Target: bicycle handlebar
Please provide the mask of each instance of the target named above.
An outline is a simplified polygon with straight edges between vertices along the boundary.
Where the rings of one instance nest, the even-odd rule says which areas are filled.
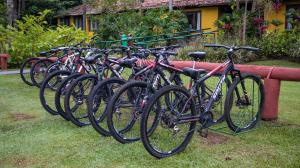
[[[218,44],[204,44],[204,47],[208,47],[219,48],[224,48],[229,50],[231,49],[235,51],[238,50],[242,49],[251,51],[255,51],[256,52],[261,50],[258,48],[247,46],[242,46],[238,47],[234,46],[229,46]]]

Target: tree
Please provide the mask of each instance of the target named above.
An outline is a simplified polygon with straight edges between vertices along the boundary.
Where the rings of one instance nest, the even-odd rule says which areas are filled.
[[[25,0],[8,0],[6,1],[7,7],[7,20],[9,25],[13,25],[17,19],[21,18],[21,14],[23,10],[24,12],[25,6]]]
[[[47,21],[48,20],[51,24],[51,20],[52,22],[54,16],[58,14],[59,12],[78,5],[82,3],[82,0],[6,0],[7,8],[7,20],[9,25],[14,25],[15,21],[25,15],[36,15],[41,12],[47,9],[51,10],[52,14],[48,15]]]
[[[242,37],[242,41],[244,45],[246,42],[246,36],[247,22],[248,8],[247,10],[248,6],[248,0],[246,0],[245,3],[244,14],[243,18],[243,22]]]
[[[58,15],[64,11],[68,9],[81,4],[82,2],[82,0],[40,0],[26,0],[26,3],[25,10],[23,14],[24,15],[37,15],[38,13],[47,9],[52,11],[51,14],[47,15],[47,20],[50,24],[54,24],[53,21],[55,16]]]
[[[0,15],[4,17],[0,17],[0,25],[6,25],[7,19],[7,14],[6,7],[7,9],[6,4],[6,0],[0,0]]]

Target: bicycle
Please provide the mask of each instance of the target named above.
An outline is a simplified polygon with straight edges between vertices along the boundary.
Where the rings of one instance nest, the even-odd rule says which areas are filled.
[[[89,74],[83,75],[74,80],[70,85],[65,95],[64,100],[64,110],[71,122],[76,125],[81,127],[82,126],[89,125],[90,123],[87,112],[87,101],[88,96],[96,84],[104,79],[108,79],[110,73],[110,77],[114,77],[123,80],[125,79],[121,75],[125,68],[132,68],[134,73],[137,69],[132,67],[138,67],[134,64],[138,59],[132,59],[129,53],[130,49],[129,47],[122,47],[118,49],[112,49],[104,50],[103,53],[104,57],[101,68],[101,71],[94,74]],[[116,53],[125,52],[128,54],[126,56],[120,59],[116,60],[109,58],[109,54],[113,52],[118,52]]]
[[[198,121],[201,125],[198,130],[199,134],[205,137],[208,133],[208,128],[212,126],[220,123],[226,120],[228,127],[235,133],[246,131],[254,127],[258,121],[263,108],[264,98],[264,89],[260,78],[254,75],[248,74],[243,74],[234,66],[233,57],[234,51],[242,49],[253,51],[259,51],[259,49],[251,47],[242,47],[228,46],[216,44],[206,44],[205,47],[223,48],[227,49],[227,60],[222,64],[195,81],[191,89],[188,90],[180,86],[172,85],[163,87],[152,96],[149,102],[145,107],[142,116],[140,129],[141,139],[146,150],[154,157],[161,158],[172,156],[184,150],[188,144],[192,137],[196,128],[196,124]],[[211,111],[214,105],[222,94],[221,89],[223,84],[229,76],[232,82],[226,94],[224,109],[224,115],[216,119]],[[201,90],[203,84],[213,75],[222,69],[224,69],[218,83],[212,93],[208,98],[200,94],[206,91]],[[247,113],[240,113],[238,112],[249,108],[253,107],[250,113],[246,116]],[[165,101],[166,97],[173,101],[171,106]],[[190,70],[193,72],[197,70]]]
[[[154,62],[149,65],[143,70],[138,73],[143,73],[147,72],[147,78],[143,81],[138,81],[134,80],[128,82],[124,85],[113,95],[108,104],[105,113],[103,114],[107,116],[107,125],[111,134],[118,142],[123,143],[128,143],[136,141],[140,139],[137,123],[139,122],[140,116],[143,112],[143,108],[149,99],[150,95],[160,88],[165,85],[173,85],[174,83],[177,85],[183,85],[180,75],[181,74],[185,73],[189,74],[189,69],[184,69],[182,70],[175,67],[168,61],[168,57],[172,55],[176,55],[176,53],[168,51],[168,48],[162,50],[158,51],[150,51],[155,57]],[[171,75],[168,79],[166,71]],[[192,76],[195,74],[190,74]],[[172,45],[170,48],[172,49]]]
[[[76,53],[74,61],[70,70],[61,70],[50,73],[45,79],[42,84],[40,88],[40,95],[39,93],[40,100],[42,105],[46,111],[53,115],[58,115],[59,113],[55,107],[55,102],[54,98],[55,96],[55,92],[59,87],[63,81],[65,79],[70,75],[77,72],[78,73],[88,73],[93,70],[95,70],[95,66],[94,68],[93,65],[86,63],[90,61],[89,60],[82,57],[83,55],[83,51],[90,50],[92,50],[89,48],[72,48],[70,49],[77,51],[74,53]]]

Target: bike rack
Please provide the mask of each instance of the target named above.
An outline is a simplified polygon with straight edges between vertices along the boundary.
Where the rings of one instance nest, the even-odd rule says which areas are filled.
[[[235,66],[243,73],[248,73],[255,74],[263,78],[264,82],[265,94],[265,98],[264,109],[262,113],[262,119],[268,121],[276,120],[278,117],[278,106],[280,93],[280,89],[281,81],[300,81],[300,68],[294,68],[276,67],[266,66],[246,65],[236,64]],[[200,62],[196,62],[195,68],[204,69],[208,71],[212,70],[220,65],[219,63]],[[193,67],[194,61],[172,61],[172,64],[177,68]],[[152,61],[148,60],[146,61],[142,61],[142,64],[148,65]],[[219,71],[222,72],[223,68]]]
[[[211,131],[219,133],[228,135],[235,136],[246,133],[254,131],[260,126],[260,122],[258,122],[256,126],[253,128],[246,131],[240,132],[234,132],[228,128],[228,126],[226,124],[224,125],[225,122],[222,123],[211,127],[208,129],[211,130]]]

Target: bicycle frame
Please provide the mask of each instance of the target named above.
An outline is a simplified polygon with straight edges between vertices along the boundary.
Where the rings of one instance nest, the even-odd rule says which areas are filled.
[[[241,78],[241,74],[239,70],[235,69],[234,64],[232,58],[233,50],[229,50],[227,54],[229,59],[227,60],[222,64],[215,68],[204,76],[195,82],[195,83],[191,90],[192,94],[192,95],[188,100],[187,102],[189,102],[191,98],[192,99],[194,95],[198,95],[196,97],[199,101],[200,105],[203,105],[204,103],[199,92],[199,88],[204,82],[206,80],[211,77],[217,73],[222,69],[224,69],[224,70],[219,81],[212,94],[207,104],[206,103],[203,109],[197,109],[195,110],[200,110],[200,114],[195,116],[180,117],[176,123],[181,124],[179,123],[183,123],[195,121],[200,121],[201,117],[206,114],[209,113],[212,108],[214,101],[216,101],[217,97],[220,93],[221,92],[221,88],[225,81],[228,74],[230,74],[233,81],[237,74]],[[238,97],[239,98],[240,98],[240,94],[236,89],[236,93]],[[243,84],[243,90],[245,93],[245,87]],[[214,123],[212,125],[216,124],[218,123]],[[194,94],[193,93],[197,92]]]

